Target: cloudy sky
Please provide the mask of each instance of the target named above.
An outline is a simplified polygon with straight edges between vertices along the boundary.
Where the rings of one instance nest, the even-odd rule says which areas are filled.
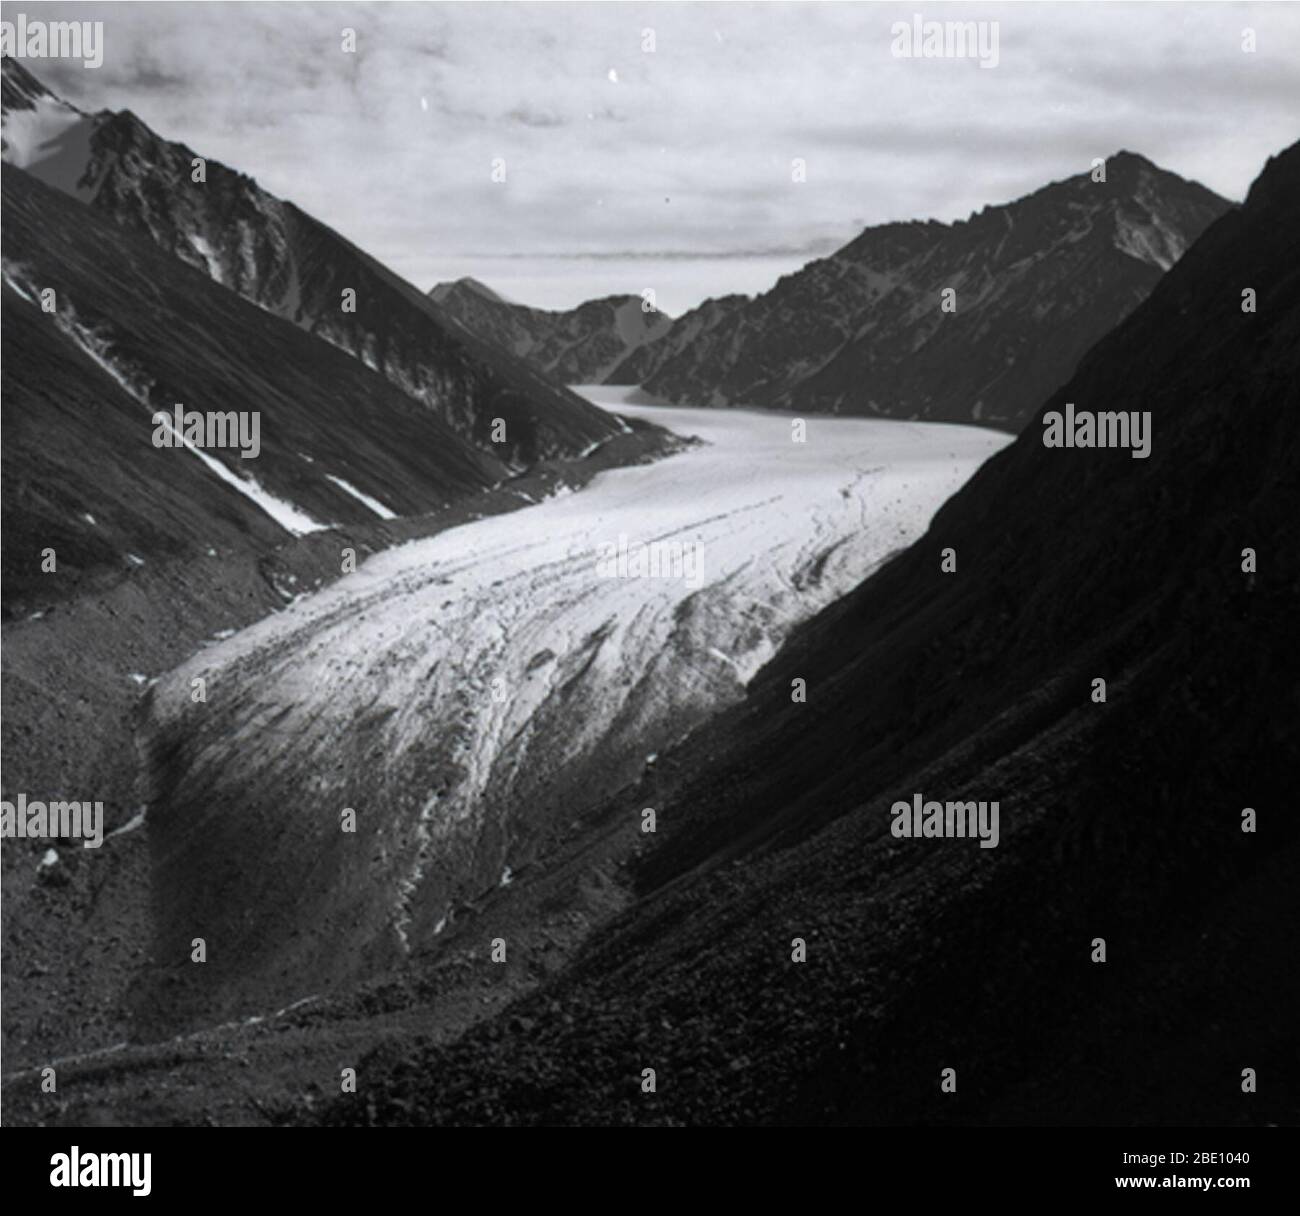
[[[1285,4],[1166,4],[248,3],[5,4],[4,19],[103,20],[106,58],[98,71],[55,62],[31,64],[47,83],[82,108],[130,108],[161,133],[241,170],[336,228],[422,288],[469,273],[522,303],[559,308],[608,292],[655,289],[660,307],[675,315],[710,295],[757,291],[871,223],[908,218],[956,219],[1088,168],[1091,158],[1126,148],[1239,199],[1269,154],[1300,137],[1300,6]],[[998,21],[998,65],[988,70],[972,60],[894,58],[890,26],[920,13],[925,20]],[[343,28],[357,31],[356,54],[342,51]],[[1243,28],[1256,30],[1257,52],[1242,52]],[[806,164],[806,181],[792,181],[795,158]],[[492,180],[496,159],[505,161],[505,182]]]

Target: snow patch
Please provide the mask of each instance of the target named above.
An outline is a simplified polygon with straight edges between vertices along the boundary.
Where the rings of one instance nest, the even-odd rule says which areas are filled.
[[[3,281],[23,299],[30,303],[36,304],[37,302],[33,296],[10,274],[10,267],[12,264],[6,264],[3,274]]]
[[[283,528],[295,536],[326,529],[335,525],[320,522],[293,504],[274,495],[251,476],[243,477],[236,475],[217,459],[188,441],[167,420],[160,423],[212,472],[251,501]]]
[[[134,816],[126,823],[106,835],[105,839],[129,833],[139,829],[145,823],[147,810],[147,806],[141,805]]]
[[[190,244],[206,264],[208,276],[223,286],[227,285],[223,276],[223,270],[215,251],[203,236],[195,232],[191,232],[186,234]]]
[[[331,474],[326,474],[327,479],[337,485],[347,493],[365,505],[382,519],[387,520],[397,519],[399,517],[381,502],[360,490],[343,479]]]
[[[1176,233],[1153,212],[1149,212],[1145,223],[1119,212],[1116,217],[1115,247],[1128,255],[1167,272],[1183,252],[1183,244]]]

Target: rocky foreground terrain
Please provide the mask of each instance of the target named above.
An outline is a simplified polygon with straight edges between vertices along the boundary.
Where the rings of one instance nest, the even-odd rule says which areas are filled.
[[[608,805],[611,820],[654,804],[664,834],[641,844],[627,907],[549,984],[451,1042],[397,1036],[361,1061],[362,1091],[336,1098],[322,1114],[327,1123],[958,1123],[1253,1124],[1292,1122],[1300,1115],[1300,1071],[1292,1035],[1300,978],[1289,957],[1300,919],[1294,894],[1299,834],[1279,776],[1296,768],[1300,682],[1287,656],[1300,602],[1300,421],[1294,397],[1300,374],[1300,144],[1269,161],[1242,208],[1224,215],[1043,406],[1151,410],[1156,439],[1146,462],[1119,451],[1045,449],[1036,422],[943,507],[924,538],[806,626],[753,683],[745,702],[661,760],[653,783]],[[898,840],[889,833],[891,803],[921,790],[927,797],[999,799],[1002,843],[988,851],[967,840]],[[956,1069],[956,1093],[940,1091],[942,1068]],[[1258,1092],[1242,1093],[1242,1069],[1256,1069]],[[794,678],[807,680],[807,704],[791,701]],[[1258,831],[1243,833],[1243,807],[1257,811]],[[1091,699],[1093,678],[1108,681],[1104,705]],[[956,572],[941,571],[942,549],[957,551]],[[791,962],[793,938],[806,942],[807,962]],[[1258,312],[1242,311],[1245,287],[1258,293]]]

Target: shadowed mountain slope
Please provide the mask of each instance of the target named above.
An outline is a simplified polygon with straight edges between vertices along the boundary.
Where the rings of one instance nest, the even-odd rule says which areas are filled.
[[[5,158],[193,266],[245,298],[356,357],[426,407],[461,435],[519,465],[546,458],[579,455],[622,431],[619,422],[486,339],[473,334],[418,290],[311,216],[260,188],[255,181],[212,160],[202,161],[185,145],[164,140],[128,111],[85,114],[53,95],[17,62],[4,59]],[[505,420],[505,441],[493,443],[493,423]],[[344,311],[346,291],[355,293],[355,311]]]
[[[746,701],[660,761],[658,778],[622,799],[627,817],[656,805],[661,834],[634,867],[639,899],[557,981],[446,1047],[380,1047],[359,1065],[365,1095],[332,1104],[329,1122],[701,1122],[1250,1124],[1294,1121],[1300,1113],[1300,1069],[1292,1043],[1300,986],[1290,955],[1299,920],[1294,883],[1300,833],[1280,779],[1300,762],[1300,683],[1291,654],[1300,601],[1300,229],[1300,144],[1270,161],[1242,207],[1222,217],[1041,409],[1150,410],[1155,438],[1147,461],[1117,450],[1045,449],[1037,421],[939,510],[926,537],[803,628],[751,685]],[[913,798],[999,800],[1000,845],[984,851],[971,840],[893,838],[890,805]],[[1259,1092],[1243,1093],[1242,1069],[1256,1069]],[[956,1069],[957,1092],[940,1091],[943,1068]],[[791,700],[793,679],[807,680],[807,704]],[[1258,811],[1258,832],[1242,832],[1245,807]],[[793,938],[806,941],[807,963],[791,962]],[[957,572],[941,571],[942,549],[956,550]],[[1104,705],[1090,698],[1095,677],[1108,681]],[[656,1093],[641,1092],[644,1068],[656,1069]],[[1242,312],[1244,288],[1258,293],[1258,312]],[[1258,572],[1243,571],[1245,548],[1257,552]]]
[[[435,286],[428,295],[475,333],[489,338],[497,345],[530,362],[563,384],[601,384],[630,355],[654,343],[673,323],[665,314],[646,310],[641,296],[619,295],[587,301],[573,309],[552,311],[511,304],[471,278]]]
[[[203,559],[209,548],[271,549],[301,530],[425,512],[484,489],[506,476],[506,468],[363,364],[262,310],[13,166],[3,167],[5,315],[4,340],[5,611],[76,594],[84,576],[118,578],[130,570],[127,552],[144,559]],[[197,412],[257,411],[261,453],[247,460],[233,447],[196,453],[153,446],[155,409],[172,413],[175,403]],[[40,572],[39,552],[50,545],[59,553],[58,577]],[[53,290],[53,313],[41,310],[41,292]]]
[[[683,405],[755,404],[804,411],[985,423],[1018,432],[1046,397],[1069,378],[1083,353],[1144,299],[1161,276],[1229,204],[1208,190],[1160,169],[1140,156],[1123,151],[1106,161],[1104,183],[1082,173],[1006,205],[987,207],[966,221],[892,223],[869,228],[832,256],[812,262],[754,299],[730,305],[719,319],[714,300],[677,320],[665,339],[646,351],[655,364],[640,381],[648,392]],[[691,335],[674,356],[658,357],[681,331]]]
[[[651,380],[661,367],[682,356],[696,344],[705,344],[710,333],[725,322],[733,311],[738,311],[750,303],[750,298],[741,294],[734,294],[718,298],[710,298],[671,324],[667,330],[654,340],[634,350],[606,376],[604,382],[613,385],[641,385]]]

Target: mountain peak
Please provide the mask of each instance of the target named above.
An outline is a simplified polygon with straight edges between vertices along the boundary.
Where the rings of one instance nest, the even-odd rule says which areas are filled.
[[[95,120],[47,88],[21,64],[6,55],[3,59],[2,101],[3,119],[3,160],[28,171],[41,162],[44,176],[66,192],[80,197],[84,173],[89,156],[89,141]]]
[[[1271,200],[1282,194],[1300,194],[1300,141],[1269,158],[1260,174],[1253,183],[1248,194],[1247,202],[1259,203]]]
[[[66,105],[62,100],[42,83],[20,62],[7,55],[0,62],[0,96],[5,110],[21,110],[34,108],[37,102],[45,99]]]
[[[889,223],[868,228],[837,252],[782,278],[774,288],[707,325],[689,314],[677,324],[694,335],[655,367],[642,386],[651,394],[682,405],[753,404],[793,410],[992,424],[1016,430],[1030,419],[1042,398],[1067,378],[1086,349],[1133,310],[1159,278],[1230,204],[1202,186],[1159,168],[1143,156],[1122,149],[1107,160],[1104,182],[1087,169],[955,223]],[[954,293],[948,314],[940,308],[945,289]]]
[[[625,292],[589,299],[569,309],[545,309],[513,303],[471,277],[465,277],[452,282],[439,284],[429,291],[429,297],[470,332],[481,336],[568,384],[600,384],[631,355],[659,339],[672,324],[672,318],[660,312],[645,310],[641,296]]]
[[[1107,164],[1130,164],[1155,169],[1159,167],[1143,155],[1125,149],[1121,149],[1107,158]]]
[[[496,303],[509,304],[510,302],[482,282],[470,276],[463,276],[453,281],[440,283],[429,290],[428,295],[436,302],[441,303],[458,292],[469,291]]]
[[[517,467],[586,450],[621,431],[618,422],[505,350],[495,349],[404,280],[298,208],[260,188],[253,179],[208,157],[203,187],[193,185],[190,166],[196,153],[183,143],[164,139],[128,109],[85,114],[54,96],[17,64],[5,61],[4,160],[92,208],[267,311],[280,316],[362,361],[467,439]],[[340,311],[337,283],[351,285],[367,307],[352,314]],[[497,417],[509,420],[509,438],[502,449],[488,435]],[[480,284],[471,293],[484,302],[497,298]]]

